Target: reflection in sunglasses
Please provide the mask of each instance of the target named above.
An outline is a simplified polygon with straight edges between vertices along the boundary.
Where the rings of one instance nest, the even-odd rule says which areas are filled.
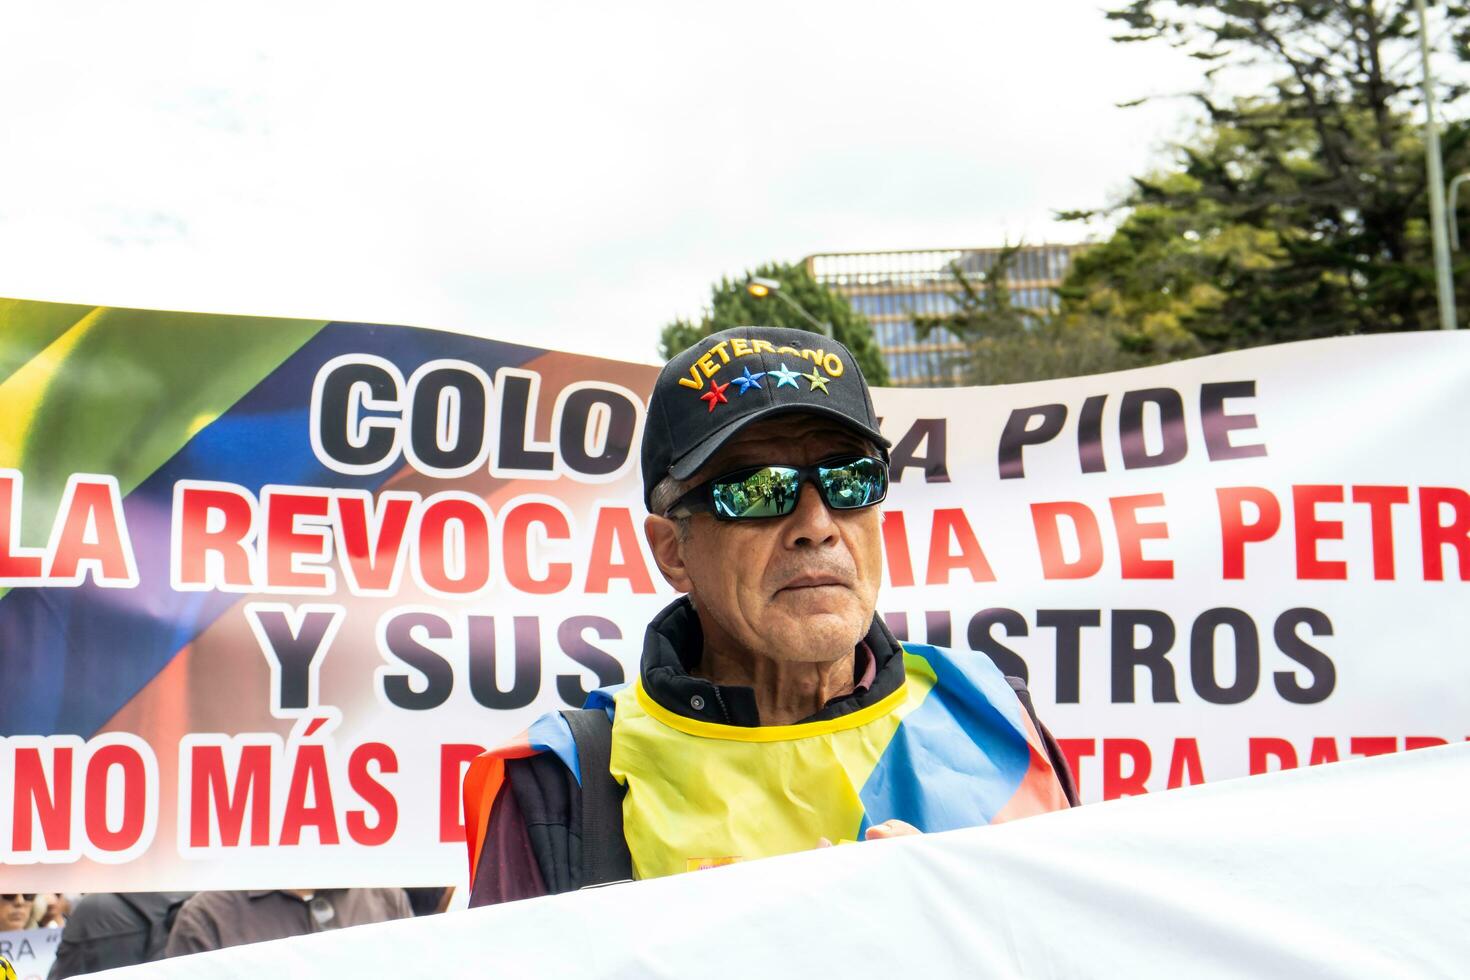
[[[826,505],[835,510],[859,509],[879,503],[886,497],[888,474],[885,462],[872,457],[848,457],[828,460],[814,466],[799,467],[771,465],[718,477],[691,491],[681,503],[692,508],[700,504],[722,519],[753,519],[785,516],[793,511],[808,480],[814,481]]]

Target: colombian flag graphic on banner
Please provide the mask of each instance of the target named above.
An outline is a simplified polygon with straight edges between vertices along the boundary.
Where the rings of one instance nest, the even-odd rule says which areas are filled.
[[[458,773],[503,727],[561,700],[554,673],[572,671],[574,698],[624,676],[606,641],[618,639],[609,604],[658,606],[625,488],[636,483],[636,432],[653,369],[408,327],[169,313],[0,300],[0,666],[7,695],[0,718],[3,862],[52,886],[94,890],[102,873],[135,888],[273,885],[301,872],[301,848],[316,848],[311,864],[345,867],[410,838],[420,854],[462,847]],[[447,712],[462,719],[447,732],[427,719]],[[453,874],[420,868],[425,885]]]

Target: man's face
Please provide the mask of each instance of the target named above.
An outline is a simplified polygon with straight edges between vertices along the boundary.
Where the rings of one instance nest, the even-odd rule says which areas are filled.
[[[811,482],[802,485],[795,511],[782,518],[723,522],[704,512],[692,516],[688,537],[680,541],[669,520],[649,518],[648,535],[664,575],[677,590],[691,593],[709,644],[737,647],[776,660],[791,662],[828,662],[850,653],[871,624],[881,577],[880,518],[878,507],[847,511],[830,511]],[[752,424],[728,444],[694,477],[694,483],[749,466],[768,464],[809,465],[842,454],[868,454],[872,449],[859,435],[818,416],[792,414]]]
[[[0,931],[15,931],[24,929],[29,919],[34,896],[15,893],[0,894]]]

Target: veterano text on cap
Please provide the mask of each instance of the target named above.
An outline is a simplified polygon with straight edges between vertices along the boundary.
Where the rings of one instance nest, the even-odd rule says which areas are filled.
[[[867,383],[850,351],[835,339],[802,330],[753,326],[728,329],[704,338],[668,361],[655,383],[643,432],[641,458],[645,506],[651,507],[652,489],[667,476],[685,480],[701,468],[725,442],[751,422],[778,414],[801,412],[827,416],[874,440],[885,456],[889,443],[880,434]]]

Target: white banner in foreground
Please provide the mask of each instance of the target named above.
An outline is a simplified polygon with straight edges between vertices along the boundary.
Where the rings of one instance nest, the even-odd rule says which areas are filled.
[[[270,976],[392,976],[408,961],[414,975],[565,978],[660,977],[906,977],[962,976],[1295,977],[1462,976],[1470,957],[1466,884],[1470,874],[1470,746],[1461,745],[1260,776],[1080,808],[998,826],[814,851],[695,873],[468,911],[242,947],[105,974],[205,980]]]

